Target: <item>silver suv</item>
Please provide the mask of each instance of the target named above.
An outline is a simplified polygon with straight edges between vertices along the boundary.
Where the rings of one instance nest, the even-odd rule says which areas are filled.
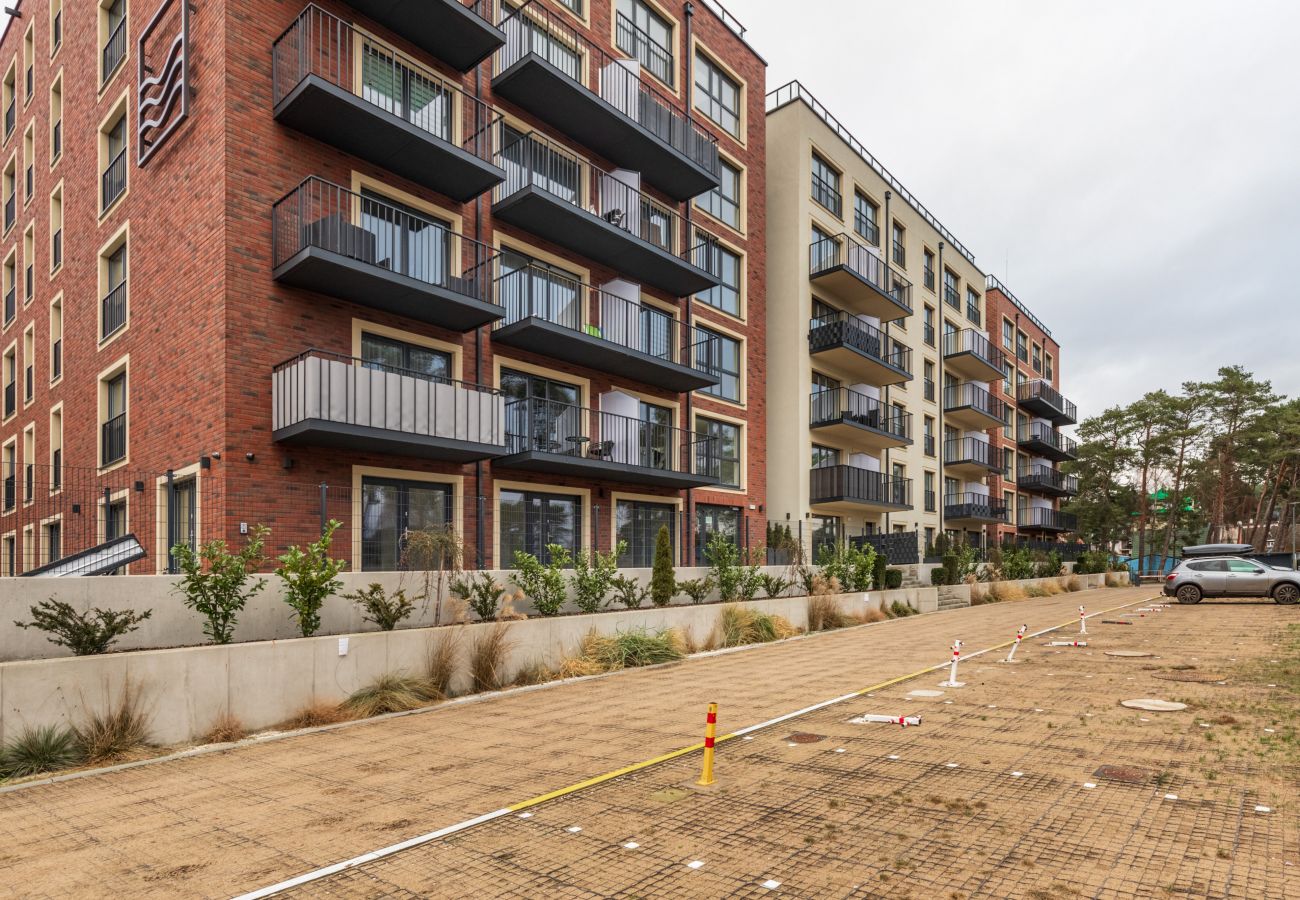
[[[1166,577],[1164,595],[1176,597],[1181,604],[1196,604],[1204,597],[1218,597],[1271,596],[1278,604],[1291,605],[1300,601],[1300,571],[1266,565],[1256,561],[1239,557],[1209,557],[1185,560]]]

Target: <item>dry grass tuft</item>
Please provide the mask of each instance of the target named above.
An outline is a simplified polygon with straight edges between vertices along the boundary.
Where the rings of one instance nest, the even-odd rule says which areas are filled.
[[[1105,586],[1109,588],[1122,588],[1130,585],[1130,579],[1127,572],[1107,572],[1105,575]]]
[[[507,656],[514,643],[508,639],[509,625],[498,624],[481,629],[470,650],[470,674],[474,692],[481,692],[498,690],[510,681],[505,670]]]
[[[819,573],[813,575],[810,592],[808,593],[812,596],[823,596],[844,593],[841,583],[836,576],[826,576]]]
[[[397,673],[385,673],[344,700],[343,707],[357,719],[420,708],[442,700],[444,696],[428,678],[412,677]]]
[[[317,700],[304,707],[280,725],[280,729],[289,731],[335,724],[346,721],[350,718],[348,711],[340,705]]]
[[[1071,575],[1068,579],[1066,587],[1069,592],[1076,592],[1084,590],[1082,580],[1076,575]]]
[[[462,632],[459,628],[448,628],[430,639],[427,651],[425,676],[437,692],[444,697],[451,696],[450,686],[457,669]]]
[[[885,611],[877,607],[869,607],[853,615],[853,619],[862,624],[869,624],[881,621],[886,621],[889,617]]]
[[[602,674],[607,671],[601,663],[597,660],[579,656],[566,658],[562,661],[558,671],[558,678],[574,678]]]
[[[1041,581],[1039,586],[1045,596],[1057,596],[1064,592],[1062,587],[1056,578],[1049,578]]]
[[[1026,599],[1027,595],[1025,589],[1020,585],[1014,582],[995,582],[989,585],[989,593],[994,601],[1000,602]]]
[[[528,619],[527,615],[520,610],[527,608],[528,602],[526,593],[521,589],[503,598],[501,609],[497,617],[501,621],[514,621]]]
[[[723,607],[719,617],[719,630],[721,634],[721,646],[728,647],[767,642],[787,638],[798,634],[799,630],[783,617],[762,613],[738,604],[730,604]]]
[[[128,679],[124,685],[116,704],[108,703],[105,712],[87,712],[85,720],[73,729],[79,749],[86,763],[92,765],[142,758],[148,745],[148,717],[138,685]]]
[[[972,606],[977,606],[986,604],[995,601],[992,597],[992,589],[989,585],[981,584],[976,584],[971,586],[971,596],[970,601]]]
[[[853,620],[842,611],[837,600],[831,595],[812,595],[806,601],[808,628],[809,632],[839,629],[849,626]]]
[[[203,736],[203,742],[208,744],[236,742],[246,737],[248,733],[240,719],[227,710],[220,713],[207,733]]]
[[[526,686],[546,683],[562,677],[557,671],[552,669],[541,660],[537,660],[523,667],[515,676],[514,684],[520,686]]]

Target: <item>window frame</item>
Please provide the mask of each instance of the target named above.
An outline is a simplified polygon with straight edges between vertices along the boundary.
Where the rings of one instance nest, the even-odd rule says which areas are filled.
[[[693,49],[695,55],[693,69],[695,73],[691,86],[691,109],[698,112],[728,135],[743,143],[746,126],[746,84],[732,74],[697,42]],[[723,88],[734,89],[736,105],[734,111],[726,106]],[[716,108],[735,120],[734,129],[712,112]],[[701,72],[708,76],[703,86],[700,81]],[[711,88],[715,82],[719,88],[717,94]],[[704,105],[704,98],[710,102]]]

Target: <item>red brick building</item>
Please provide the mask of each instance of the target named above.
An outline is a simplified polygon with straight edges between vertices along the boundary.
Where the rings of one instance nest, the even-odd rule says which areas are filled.
[[[312,539],[326,517],[343,522],[334,546],[358,570],[396,567],[407,531],[451,523],[465,536],[468,565],[508,566],[515,551],[630,545],[625,564],[648,564],[659,525],[669,524],[681,561],[694,556],[697,530],[741,531],[761,542],[764,501],[764,62],[745,42],[742,28],[715,3],[634,0],[532,0],[519,6],[482,0],[202,3],[185,12],[181,0],[20,1],[0,44],[4,80],[3,419],[0,425],[0,574],[16,574],[131,532],[149,553],[130,572],[165,571],[170,545],[238,536],[259,522],[272,528],[271,549]]]
[[[1060,394],[1061,349],[1048,328],[994,276],[987,276],[985,296],[990,340],[999,342],[1006,356],[1004,380],[995,384],[995,394],[1006,402],[1009,411],[1008,424],[1001,430],[990,432],[996,454],[1002,458],[1002,471],[989,477],[992,494],[1005,500],[1013,523],[997,526],[997,540],[1015,537],[1051,541],[1075,530],[1074,516],[1059,511],[1062,502],[1077,493],[1077,479],[1061,474],[1058,463],[1075,457],[1076,443],[1058,430],[1077,421],[1076,406]]]

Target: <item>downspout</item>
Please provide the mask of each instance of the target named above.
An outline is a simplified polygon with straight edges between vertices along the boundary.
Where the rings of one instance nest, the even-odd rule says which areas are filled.
[[[486,506],[483,496],[484,470],[484,460],[477,460],[475,465],[476,531],[476,568],[481,569],[485,568],[485,514]],[[476,385],[482,385],[483,325],[474,331],[474,380]],[[482,194],[474,200],[476,211],[474,232],[476,241],[481,242],[485,210]],[[483,101],[482,72],[482,64],[475,67],[474,80],[474,95],[477,100]],[[490,150],[492,146],[493,134],[489,124],[486,136],[487,146]]]
[[[938,299],[936,306],[938,314],[935,321],[936,341],[938,345],[937,387],[938,397],[938,421],[936,437],[936,452],[938,460],[938,482],[936,486],[936,508],[939,523],[936,539],[945,535],[944,522],[944,487],[946,478],[944,467],[944,410],[946,386],[942,339],[943,340],[942,322],[944,300],[942,295],[943,277],[943,256],[946,242],[940,240],[938,244],[938,270],[936,274],[936,292]]]
[[[685,75],[683,87],[688,124],[694,123],[691,110],[690,94],[693,84],[694,55],[691,49],[694,3],[684,2],[685,34]],[[693,543],[695,539],[695,523],[694,495],[690,489],[685,489],[685,520],[683,524],[681,541],[682,551],[681,565],[692,564]],[[688,294],[685,299],[682,341],[682,353],[689,356],[694,350],[690,340],[691,333],[692,295]],[[694,447],[690,439],[693,435],[693,392],[688,390],[685,394],[685,411],[686,443],[688,456]],[[692,239],[692,199],[686,199],[685,218],[686,246],[690,248]],[[742,528],[746,518],[742,510],[741,523]],[[694,365],[694,360],[688,360],[689,365]],[[749,454],[745,454],[746,465]]]
[[[890,205],[893,191],[886,190],[884,195],[885,199],[885,224],[890,229],[888,233],[891,241],[891,247],[886,251],[885,272],[891,282],[885,285],[886,289],[892,288],[892,267],[891,263],[892,251],[892,219],[890,213]],[[892,478],[890,448],[886,447],[884,453],[884,478]],[[886,385],[884,389],[884,407],[881,411],[881,422],[883,423],[888,412],[890,403],[890,386]],[[884,323],[884,345],[881,350],[887,354],[889,351],[891,323]],[[891,512],[887,509],[885,515],[884,533],[889,534],[891,526]]]

